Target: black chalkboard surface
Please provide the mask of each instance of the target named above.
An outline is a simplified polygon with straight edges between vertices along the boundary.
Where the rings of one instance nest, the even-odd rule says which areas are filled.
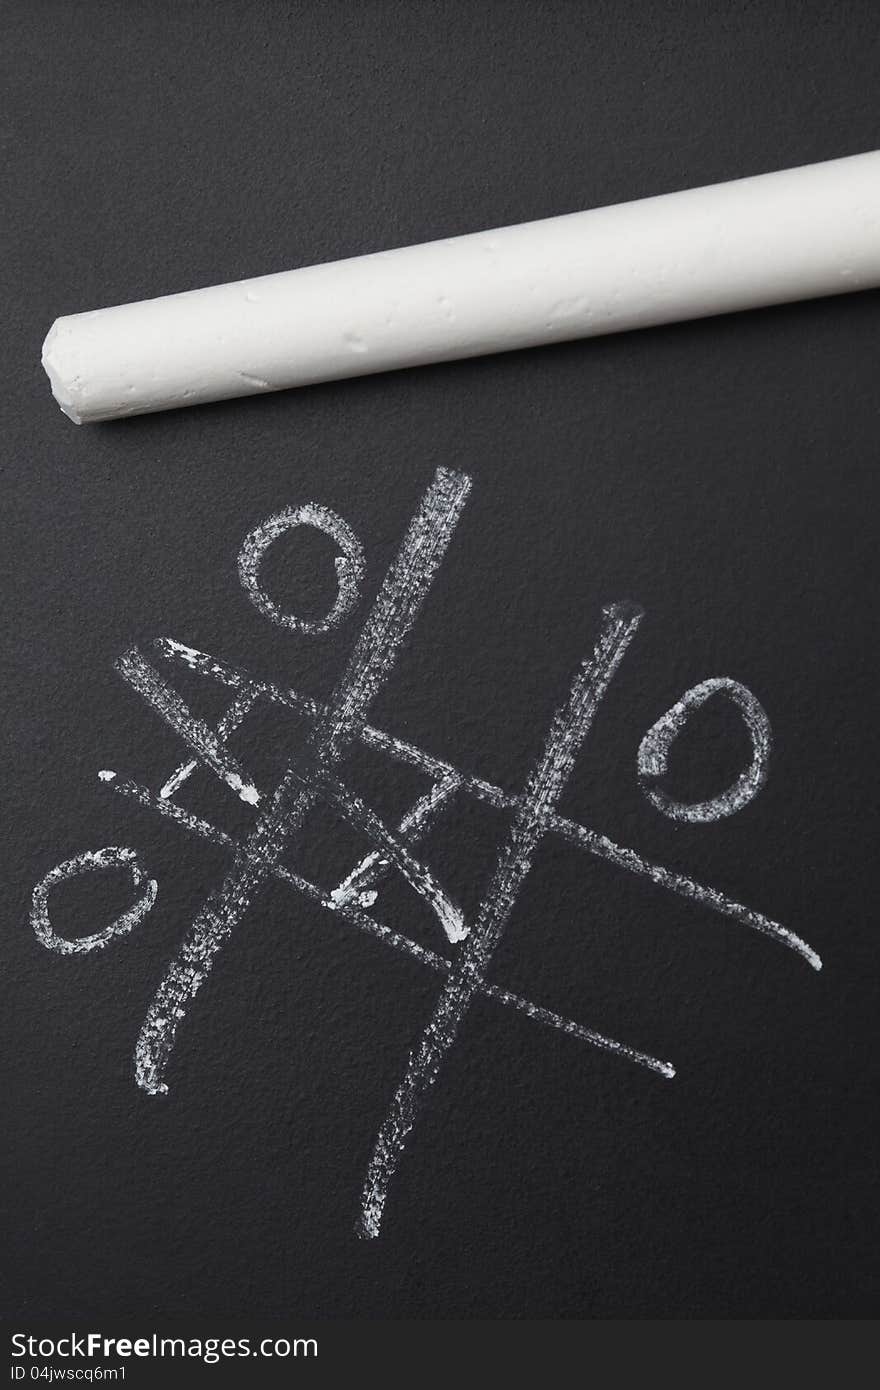
[[[40,341],[56,315],[858,152],[878,145],[878,22],[873,4],[349,3],[135,5],[6,0],[2,8],[4,220],[2,1035],[4,1122],[1,1302],[6,1316],[601,1317],[862,1317],[877,1307],[875,846],[879,295],[870,293],[77,429],[58,412],[39,367]],[[258,830],[280,783],[288,825]],[[494,951],[448,940],[475,922]]]

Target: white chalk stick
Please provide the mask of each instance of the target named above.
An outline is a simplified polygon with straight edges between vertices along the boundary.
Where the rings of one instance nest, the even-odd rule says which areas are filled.
[[[842,159],[134,303],[56,319],[44,343],[43,362],[60,408],[78,424],[434,362],[534,346],[880,285],[880,150]]]

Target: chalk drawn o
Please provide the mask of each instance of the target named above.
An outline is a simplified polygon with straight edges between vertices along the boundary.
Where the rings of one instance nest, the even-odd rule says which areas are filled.
[[[641,790],[656,809],[671,819],[686,822],[711,822],[734,814],[750,802],[766,783],[771,743],[770,723],[766,712],[753,693],[737,681],[724,677],[714,677],[706,680],[691,688],[655,722],[642,739],[637,753],[637,771]],[[706,801],[685,803],[668,796],[658,784],[668,770],[668,756],[673,743],[683,729],[691,713],[716,694],[723,694],[739,708],[752,743],[752,759],[749,765],[727,789]]]
[[[297,508],[288,508],[272,516],[248,534],[239,553],[238,566],[241,582],[253,603],[260,612],[278,625],[311,635],[326,633],[341,623],[357,605],[365,565],[363,547],[351,527],[335,512],[318,504],[310,503]],[[305,619],[291,613],[284,613],[272,600],[260,585],[259,569],[266,551],[277,538],[298,526],[311,526],[322,531],[335,541],[341,552],[334,560],[338,587],[335,601],[328,613],[321,619]]]
[[[147,915],[156,900],[157,884],[156,879],[148,879],[139,865],[135,851],[122,847],[109,847],[96,851],[88,851],[53,868],[33,890],[30,920],[36,936],[46,948],[61,954],[84,954],[104,947],[116,937],[126,935]],[[122,867],[129,868],[135,890],[144,885],[144,891],[134,904],[101,931],[79,938],[65,938],[56,934],[51,924],[48,909],[48,897],[50,890],[62,882],[85,873]]]

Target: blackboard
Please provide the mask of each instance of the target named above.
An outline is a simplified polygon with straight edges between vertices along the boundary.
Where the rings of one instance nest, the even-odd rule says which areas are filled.
[[[40,342],[55,315],[855,153],[878,145],[878,24],[873,4],[531,3],[66,4],[5,0],[2,18],[4,220],[2,1034],[4,1129],[2,1304],[7,1317],[246,1316],[453,1318],[853,1318],[877,1306],[875,861],[878,293],[869,293],[76,429],[57,411],[39,367]],[[253,681],[262,691],[222,745],[253,786],[272,791],[291,761],[308,775],[309,742],[432,486],[455,514],[422,605],[366,716],[334,767],[341,786],[392,828],[451,771],[458,777],[411,851],[443,901],[393,867],[347,896],[340,886],[376,845],[326,788],[221,949],[180,1024],[159,1095],[136,1083],[135,1047],[160,983],[257,812],[203,765],[166,790],[189,750],[131,674],[151,670],[209,732]],[[358,1233],[373,1145],[454,965],[437,910],[448,897],[474,922],[554,722],[586,658],[626,628],[627,645],[559,791],[554,820],[541,820],[498,947],[412,1124],[375,1240]],[[283,627],[255,603],[238,570],[243,544],[273,517],[310,503],[343,517],[364,557],[358,607],[324,633]],[[336,542],[300,525],[260,552],[259,585],[281,611],[320,619],[337,594]],[[663,776],[650,776],[651,728],[711,678],[728,681],[678,722]],[[564,1018],[675,1067],[647,1067],[555,1025]],[[163,798],[227,836],[218,844],[156,807]],[[121,919],[130,929],[92,950],[58,950]],[[68,879],[57,867],[108,847],[126,851]],[[732,814],[686,819],[674,809],[705,801]],[[716,800],[750,766],[741,805]],[[370,931],[377,921],[422,951]]]

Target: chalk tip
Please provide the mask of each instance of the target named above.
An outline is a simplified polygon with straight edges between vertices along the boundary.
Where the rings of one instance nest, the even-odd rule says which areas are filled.
[[[84,421],[73,400],[67,382],[67,374],[61,361],[62,350],[62,333],[61,328],[62,320],[56,319],[50,328],[43,343],[41,361],[50,383],[53,396],[64,414],[75,424],[81,425]]]

